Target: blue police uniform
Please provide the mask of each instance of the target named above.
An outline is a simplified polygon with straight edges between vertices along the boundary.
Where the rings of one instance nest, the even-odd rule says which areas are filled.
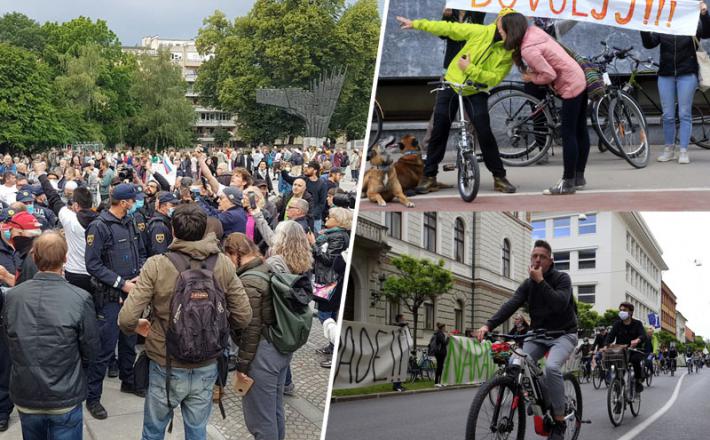
[[[170,218],[157,211],[156,211],[154,216],[149,220],[147,229],[149,238],[148,245],[148,256],[158,255],[166,252],[173,239],[171,229]]]
[[[113,215],[109,210],[104,210],[89,226],[86,232],[86,243],[85,262],[88,273],[99,282],[106,291],[103,305],[97,319],[101,336],[102,345],[97,362],[89,366],[87,404],[99,401],[102,393],[102,385],[110,359],[118,341],[119,376],[123,384],[132,388],[134,384],[133,366],[135,359],[135,349],[136,335],[126,335],[119,331],[117,319],[123,300],[127,296],[121,290],[127,281],[139,275],[140,270],[146,259],[145,247],[133,219],[128,214],[120,219]],[[135,189],[130,184],[120,184],[114,190],[113,196],[117,199],[135,199]]]

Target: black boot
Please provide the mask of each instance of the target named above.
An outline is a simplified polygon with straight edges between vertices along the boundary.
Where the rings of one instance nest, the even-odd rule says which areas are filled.
[[[586,180],[584,176],[584,174],[577,174],[575,178],[575,186],[577,190],[583,189],[586,185]]]
[[[576,190],[575,189],[575,179],[561,179],[557,184],[543,191],[543,195],[559,195],[574,194]]]
[[[547,440],[564,440],[565,436],[566,428],[566,424],[564,421],[560,422],[556,420],[554,424],[553,424],[551,432]]]
[[[100,420],[107,419],[108,415],[106,410],[98,400],[94,402],[87,402],[86,407],[90,414],[95,418]]]
[[[436,177],[432,176],[423,176],[414,191],[418,194],[425,194],[438,189],[437,183],[436,181]]]
[[[494,177],[494,191],[505,193],[515,193],[517,188],[509,182],[506,177]]]

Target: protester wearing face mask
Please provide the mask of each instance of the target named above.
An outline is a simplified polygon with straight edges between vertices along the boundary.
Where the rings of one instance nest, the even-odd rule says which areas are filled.
[[[33,214],[43,226],[43,230],[50,229],[57,227],[58,219],[57,215],[47,206],[47,198],[44,190],[40,184],[36,184],[27,187],[34,197],[34,212]],[[67,203],[67,205],[71,205],[71,203]]]
[[[87,408],[92,416],[98,419],[105,419],[108,415],[100,400],[102,393],[103,380],[110,360],[118,343],[118,358],[122,392],[140,394],[135,388],[133,366],[135,359],[135,346],[136,336],[120,333],[117,323],[117,318],[123,302],[134,287],[140,270],[146,260],[146,255],[142,240],[131,216],[137,209],[136,201],[137,193],[134,185],[122,183],[116,186],[110,196],[110,207],[102,212],[88,227],[86,237],[85,263],[88,272],[95,280],[96,298],[102,300],[103,304],[97,304],[99,330],[101,334],[102,345],[98,360],[95,364],[90,365],[87,404]]]
[[[171,192],[162,192],[158,194],[158,206],[153,216],[148,223],[148,233],[147,252],[149,257],[167,252],[169,246],[172,242],[172,235],[171,218],[176,206],[179,205],[179,199]]]
[[[627,345],[632,348],[640,347],[646,336],[644,327],[641,321],[633,318],[634,305],[627,302],[622,302],[619,307],[619,321],[615,322],[606,339],[607,345],[616,344],[623,345]],[[644,379],[643,370],[640,365],[643,359],[643,354],[635,352],[630,353],[629,360],[633,367],[635,375],[637,392],[643,391],[643,387],[642,383]]]
[[[3,238],[12,245],[15,251],[15,255],[17,271],[16,276],[16,285],[22,282],[32,278],[37,271],[37,267],[31,258],[27,258],[32,246],[34,239],[41,234],[41,226],[35,217],[27,211],[15,213],[12,217],[2,228]]]
[[[134,185],[136,195],[134,211],[130,213],[138,230],[146,250],[150,239],[148,232],[147,225],[149,218],[145,216],[145,212],[144,208],[145,204],[145,194],[141,185]]]

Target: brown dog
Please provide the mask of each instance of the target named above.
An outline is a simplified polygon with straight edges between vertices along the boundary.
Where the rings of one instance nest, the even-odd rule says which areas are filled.
[[[376,203],[380,206],[386,206],[387,202],[391,202],[396,196],[399,202],[407,207],[414,207],[415,205],[405,195],[398,173],[401,158],[395,165],[387,149],[398,144],[403,151],[406,147],[404,143],[394,144],[394,138],[390,138],[382,143],[373,146],[368,150],[367,159],[372,167],[365,174],[362,191],[371,202]],[[412,178],[411,173],[407,170],[406,164],[402,171],[409,185]],[[410,149],[416,147],[416,138],[414,144],[409,138],[408,143]],[[403,157],[408,159],[404,162],[412,160],[407,157],[412,155],[408,154]],[[416,186],[418,180],[413,184]]]
[[[397,177],[404,192],[414,189],[420,181],[424,172],[424,162],[421,157],[421,151],[419,143],[416,137],[412,135],[404,135],[398,144],[403,156],[399,158],[395,164],[395,168],[397,172]]]

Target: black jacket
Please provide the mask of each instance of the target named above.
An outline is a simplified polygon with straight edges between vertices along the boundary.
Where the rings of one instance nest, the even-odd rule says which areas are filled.
[[[647,32],[641,32],[643,46],[647,49],[652,49],[660,45],[660,67],[658,71],[658,76],[677,76],[698,73],[698,65],[696,55],[696,49],[693,37],[687,36],[678,36],[667,34],[662,34]],[[696,35],[697,38],[710,38],[710,14],[701,14]]]
[[[315,219],[321,219],[323,211],[326,207],[327,203],[327,185],[320,177],[314,181],[311,181],[307,176],[291,176],[288,171],[282,169],[281,176],[286,182],[292,185],[295,180],[300,178],[306,181],[307,192],[311,194],[312,198],[309,202],[309,214]]]
[[[615,322],[607,337],[607,346],[614,343],[622,345],[628,345],[632,340],[640,338],[642,344],[646,337],[645,329],[642,322],[636,319],[632,319],[632,321],[629,325],[625,325],[622,320]],[[640,344],[637,348],[643,348]]]
[[[3,336],[7,338],[9,351],[12,355],[12,366],[10,376],[10,395],[13,402],[20,406],[32,409],[52,409],[72,407],[81,403],[87,396],[87,382],[84,368],[97,357],[100,345],[93,302],[89,293],[70,284],[58,274],[40,272],[32,279],[8,291],[3,312]]]
[[[577,333],[577,314],[573,296],[571,280],[568,274],[555,269],[553,265],[543,276],[543,282],[537,283],[529,278],[524,281],[516,291],[511,299],[506,302],[492,318],[487,321],[486,325],[492,330],[508,319],[523,305],[527,303],[531,320],[530,325],[532,329],[544,329],[550,331],[563,330],[569,333]]]
[[[324,285],[339,281],[343,274],[337,272],[334,267],[335,259],[344,251],[348,248],[350,235],[347,230],[338,227],[325,230],[324,234],[320,235],[317,239],[314,248],[314,263],[315,283]]]

